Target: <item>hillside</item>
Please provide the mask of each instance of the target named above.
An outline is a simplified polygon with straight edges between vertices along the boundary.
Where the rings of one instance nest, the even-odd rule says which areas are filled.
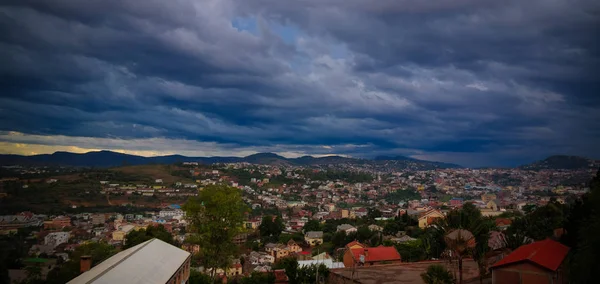
[[[599,161],[583,157],[576,156],[558,155],[554,155],[542,160],[529,164],[520,166],[519,168],[524,169],[531,170],[554,169],[568,169],[572,170],[577,169],[583,169],[596,168],[600,165]]]
[[[102,168],[124,166],[155,164],[170,164],[184,162],[196,162],[204,164],[244,162],[258,164],[281,166],[295,165],[300,166],[314,166],[334,164],[368,164],[380,168],[426,170],[440,168],[459,168],[459,165],[421,160],[405,157],[379,157],[373,160],[334,156],[315,157],[307,156],[296,158],[286,158],[273,153],[259,153],[244,157],[189,157],[177,155],[150,157],[145,157],[106,151],[82,153],[57,152],[53,154],[47,154],[30,156],[10,155],[0,155],[0,165],[15,165],[40,166],[44,165],[86,167],[98,167]]]

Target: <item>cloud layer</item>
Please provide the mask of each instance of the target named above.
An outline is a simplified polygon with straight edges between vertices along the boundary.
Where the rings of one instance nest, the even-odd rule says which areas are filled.
[[[600,80],[600,40],[596,35],[600,20],[600,3],[592,0],[540,0],[522,1],[460,0],[456,1],[262,0],[143,1],[9,0],[0,5],[0,127],[3,152],[18,152],[16,145],[44,145],[44,152],[71,146],[87,149],[104,148],[143,153],[171,153],[217,155],[240,155],[262,150],[291,154],[343,154],[366,157],[382,154],[400,154],[468,165],[512,165],[558,153],[594,156],[600,143]]]

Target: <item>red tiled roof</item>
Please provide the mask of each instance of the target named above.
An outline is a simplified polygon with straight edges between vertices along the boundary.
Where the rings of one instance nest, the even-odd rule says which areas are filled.
[[[347,248],[349,248],[356,245],[360,246],[364,248],[366,246],[364,245],[359,242],[355,240],[356,241],[353,241],[347,244],[346,247]]]
[[[568,253],[570,248],[555,241],[550,239],[536,242],[526,245],[524,245],[518,248],[513,252],[492,266],[492,268],[523,261],[530,261],[550,270],[556,271]]]
[[[496,225],[499,226],[503,225],[506,226],[510,225],[512,222],[513,221],[507,218],[497,218],[495,221]]]
[[[287,283],[289,279],[288,278],[286,274],[285,275],[285,270],[281,269],[279,270],[275,270],[273,271],[275,278],[275,283]]]
[[[396,260],[401,260],[401,257],[397,250],[393,247],[388,247],[380,246],[378,247],[364,248],[360,248],[352,249],[352,252],[356,261],[360,261],[360,255],[365,255],[365,262],[389,261]]]

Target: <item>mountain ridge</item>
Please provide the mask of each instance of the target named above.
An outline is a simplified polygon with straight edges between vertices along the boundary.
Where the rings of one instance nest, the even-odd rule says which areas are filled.
[[[287,158],[275,153],[257,153],[243,157],[223,156],[201,157],[190,157],[177,154],[171,155],[148,157],[134,155],[105,150],[76,153],[62,151],[58,151],[52,154],[41,154],[29,156],[12,154],[0,154],[0,165],[4,166],[13,165],[42,165],[88,167],[111,167],[127,165],[160,164],[169,164],[181,162],[197,162],[203,164],[246,162],[253,164],[263,164],[279,166],[315,166],[333,164],[351,164],[360,165],[367,164],[378,167],[388,167],[400,169],[404,168],[419,169],[429,169],[462,168],[462,166],[450,163],[422,160],[404,156],[379,156],[369,159],[347,157],[336,155],[316,157],[307,155],[295,158]],[[600,161],[578,156],[558,155],[553,155],[543,159],[513,168],[528,170],[555,169],[579,169],[592,168],[600,166]]]
[[[414,163],[419,168],[460,168],[460,165],[432,161],[420,160],[407,157],[400,158],[397,156],[395,160],[384,160],[380,157],[377,159],[366,159],[346,157],[335,155],[318,157],[308,156],[304,156],[296,158],[287,158],[274,153],[258,153],[243,157],[223,157],[219,156],[207,157],[191,157],[180,155],[173,155],[146,157],[104,150],[84,153],[75,153],[60,151],[50,154],[42,154],[29,156],[9,154],[4,154],[0,155],[0,165],[44,165],[90,167],[110,167],[126,165],[157,164],[162,164],[182,162],[198,162],[204,164],[226,163],[245,162],[255,164],[263,164],[285,166],[311,166],[331,164],[368,164],[385,165],[389,164],[395,167],[406,167],[407,162]]]
[[[541,160],[540,160],[527,164],[519,166],[518,168],[528,170],[556,169],[581,169],[596,168],[600,165],[600,161],[592,159],[585,157],[569,155],[553,155]]]

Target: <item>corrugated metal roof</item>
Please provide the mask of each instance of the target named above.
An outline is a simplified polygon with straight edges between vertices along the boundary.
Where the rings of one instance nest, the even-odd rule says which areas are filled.
[[[86,272],[67,283],[72,284],[81,284],[85,283],[102,284],[122,283],[139,284],[166,283],[191,254],[176,247],[158,239],[152,239],[123,251],[100,263],[87,272]]]
[[[491,268],[497,268],[497,267],[523,261],[530,261],[548,269],[554,271],[556,271],[567,255],[570,248],[550,239],[544,240],[521,246],[500,261],[494,264]]]

